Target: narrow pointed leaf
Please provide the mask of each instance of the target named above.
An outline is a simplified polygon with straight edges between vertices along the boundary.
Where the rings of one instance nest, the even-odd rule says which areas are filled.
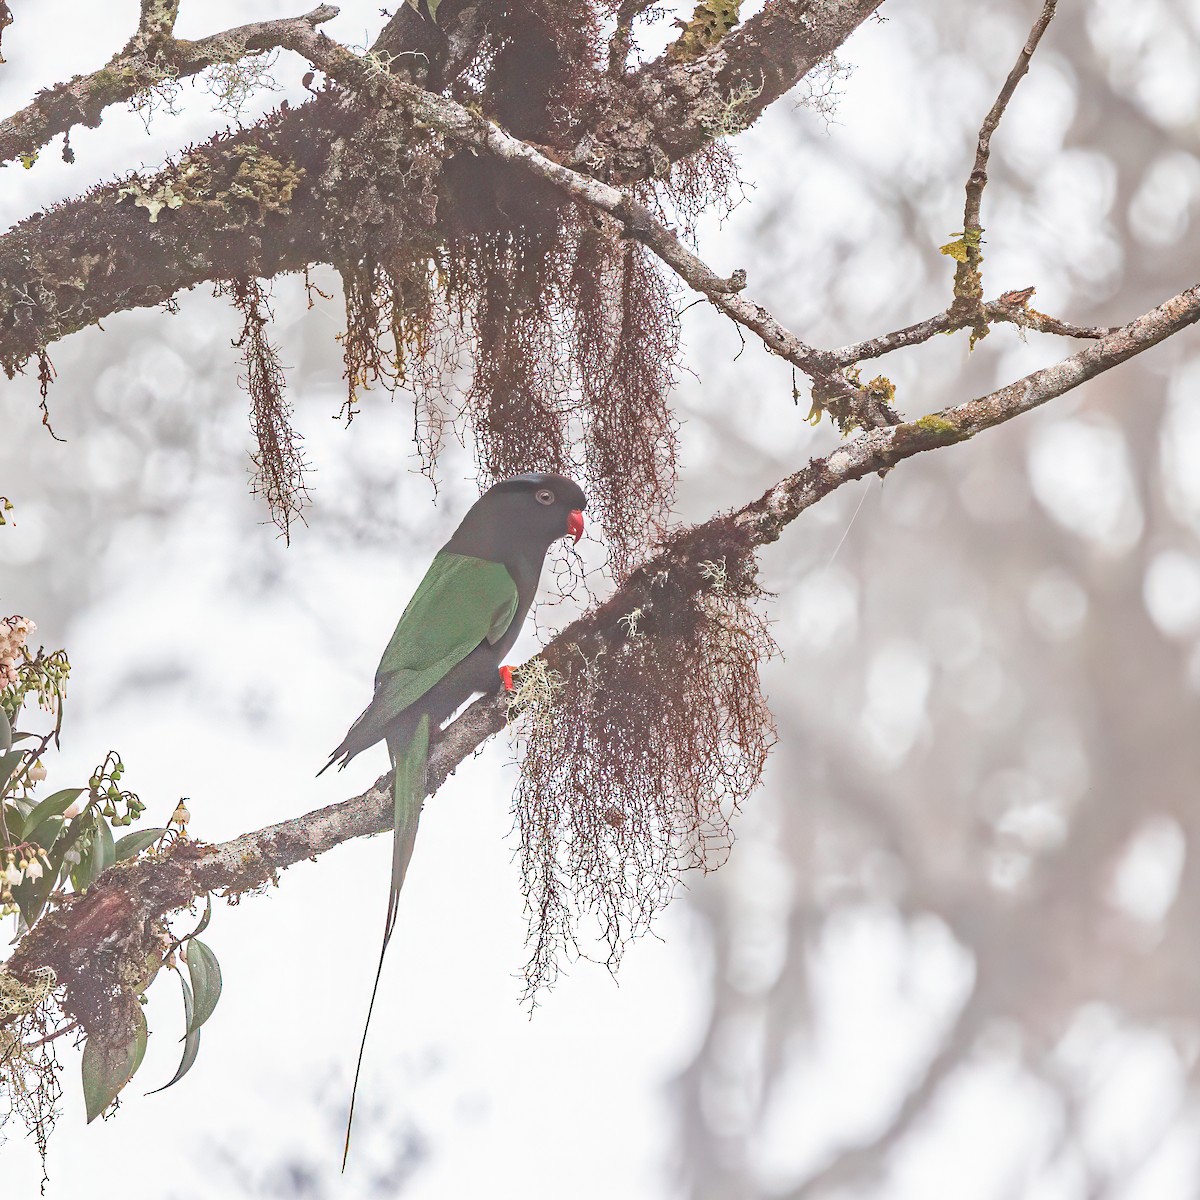
[[[106,819],[102,817],[98,821],[93,841],[91,861],[88,879],[88,885],[95,882],[102,872],[115,862],[115,845],[111,829]]]
[[[3,809],[5,825],[11,840],[15,842],[22,840],[24,833],[24,818],[20,810],[15,804],[10,802],[3,805]]]
[[[24,831],[33,831],[50,817],[62,815],[66,810],[84,791],[83,787],[59,790],[38,803],[29,814],[24,823]]]
[[[62,816],[52,816],[24,834],[26,840],[33,842],[47,851],[52,850],[58,839],[66,822]]]
[[[123,836],[115,842],[115,861],[121,861],[134,857],[157,840],[167,831],[163,828],[150,828],[132,832]]]
[[[194,1010],[185,1035],[196,1031],[209,1019],[221,995],[222,979],[220,967],[215,955],[207,945],[193,937],[186,944],[187,963],[194,996]]]
[[[44,908],[57,879],[57,867],[45,868],[42,876],[34,881],[26,880],[12,890],[12,894],[26,927],[30,929]]]
[[[148,1028],[144,1012],[139,1006],[138,1024],[136,1029],[133,1066],[129,1077],[131,1080],[142,1064],[146,1053],[148,1038]]]
[[[23,752],[18,750],[10,750],[0,757],[0,792],[7,785],[22,758]]]
[[[138,1007],[134,1036],[127,1044],[119,1046],[105,1046],[93,1038],[88,1038],[83,1052],[82,1071],[83,1087],[88,1124],[106,1110],[128,1082],[140,1064],[145,1051],[147,1036],[145,1015]]]
[[[196,1060],[200,1042],[200,1029],[195,1029],[185,1034],[183,1055],[175,1074],[168,1083],[148,1093],[148,1095],[163,1091],[172,1086],[186,1075]],[[185,1027],[190,1028],[193,1020],[194,1008],[193,993],[187,979],[182,972],[178,972],[183,991],[185,1018]]]
[[[2,708],[0,708],[0,753],[6,753],[11,749],[13,742],[13,733],[10,721]]]
[[[206,929],[211,919],[212,911],[212,897],[210,892],[206,896],[206,908],[203,916],[194,931],[188,936],[194,938]]]

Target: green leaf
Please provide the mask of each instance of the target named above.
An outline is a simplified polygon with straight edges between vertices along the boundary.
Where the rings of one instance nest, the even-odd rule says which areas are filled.
[[[62,815],[66,810],[84,791],[83,787],[59,790],[38,803],[23,823],[23,830],[32,832],[50,817]]]
[[[59,837],[66,822],[62,816],[51,816],[34,828],[23,835],[27,841],[33,842],[48,852],[52,850]]]
[[[154,843],[167,831],[163,828],[148,828],[126,834],[115,842],[115,861],[121,861],[135,857],[143,850]]]
[[[132,1079],[142,1064],[146,1052],[148,1039],[148,1027],[143,1009],[139,1005],[138,1017],[135,1032],[135,1049],[133,1067],[128,1078]],[[142,996],[143,1003],[146,997]]]
[[[148,1095],[163,1091],[172,1086],[186,1075],[196,1060],[200,1042],[200,1029],[191,1029],[194,1012],[194,1000],[192,990],[183,974],[178,972],[183,992],[185,1025],[190,1031],[185,1034],[183,1055],[175,1074],[168,1083],[148,1093]]]
[[[436,23],[436,16],[437,10],[442,0],[427,0],[427,5],[430,17],[433,22]]]
[[[222,979],[219,963],[210,948],[193,936],[186,943],[186,956],[191,985],[194,993],[194,1010],[184,1036],[199,1029],[211,1016],[221,995]]]
[[[19,808],[13,802],[3,803],[3,811],[5,826],[12,842],[19,842],[23,837],[23,830],[24,818]]]
[[[91,878],[91,864],[93,859],[95,818],[93,810],[89,808],[71,821],[59,841],[57,848],[63,853],[78,841],[81,854],[81,861],[70,870],[68,875],[73,889],[77,892],[82,891],[88,884]]]
[[[110,866],[116,861],[114,839],[107,820],[102,817],[98,819],[93,842],[88,882],[88,887]]]
[[[6,753],[11,749],[13,742],[13,733],[10,721],[2,708],[0,708],[0,753]]]
[[[82,1066],[83,1087],[88,1124],[107,1109],[130,1080],[140,1064],[145,1051],[148,1034],[144,1012],[138,1006],[134,1035],[127,1044],[119,1046],[106,1046],[89,1036],[84,1048]]]
[[[206,896],[206,907],[205,912],[199,923],[193,932],[188,936],[194,938],[206,929],[211,919],[212,911],[212,897],[210,892]]]
[[[56,865],[48,868],[44,867],[42,876],[36,881],[25,880],[11,891],[14,898],[26,927],[30,929],[43,910],[57,879],[58,870]]]
[[[0,759],[0,792],[5,788],[23,756],[23,752],[18,750],[9,750]]]

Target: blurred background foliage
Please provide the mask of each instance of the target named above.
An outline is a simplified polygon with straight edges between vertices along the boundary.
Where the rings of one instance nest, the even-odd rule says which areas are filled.
[[[339,1192],[329,1103],[345,1094],[382,896],[383,843],[348,847],[213,923],[227,984],[202,1060],[185,1084],[84,1131],[69,1103],[47,1195],[204,1196],[445,1195],[757,1197],[1186,1197],[1200,1188],[1196,1071],[1200,1034],[1200,710],[1200,356],[1186,333],[1029,417],[836,494],[810,512],[763,559],[781,655],[765,676],[780,735],[764,789],[741,816],[729,864],[690,883],[657,932],[628,956],[617,990],[598,967],[579,962],[528,1022],[518,1007],[522,923],[507,804],[514,780],[502,738],[429,805],[375,1041],[373,1146]],[[62,773],[119,740],[132,784],[164,820],[180,794],[192,795],[193,832],[211,840],[331,801],[370,781],[383,762],[319,785],[310,776],[360,701],[378,649],[422,567],[474,492],[469,450],[449,452],[438,497],[416,471],[411,410],[369,394],[349,430],[332,420],[341,403],[338,296],[309,309],[299,280],[275,281],[275,327],[312,470],[309,519],[286,550],[246,487],[250,445],[231,308],[200,293],[181,298],[179,314],[129,313],[58,346],[50,412],[61,445],[40,430],[34,380],[0,387],[0,488],[18,507],[0,542],[3,608],[29,615],[74,664]],[[925,317],[947,304],[952,263],[936,250],[957,231],[976,131],[1037,11],[1025,0],[892,0],[848,43],[831,113],[783,102],[736,142],[747,199],[724,223],[701,226],[700,249],[716,269],[747,268],[752,294],[812,344],[838,345]],[[1119,324],[1196,280],[1200,157],[1200,5],[1193,0],[1076,0],[1061,7],[996,137],[984,210],[986,294],[1036,285],[1035,307],[1080,323]],[[700,305],[684,315],[680,519],[744,500],[836,442],[793,404],[790,372]],[[912,418],[1062,357],[1070,344],[1000,326],[969,355],[964,333],[882,362]],[[212,121],[200,94],[145,135],[134,113],[73,139],[77,164],[5,175],[6,220],[138,160],[161,158]],[[35,87],[94,63],[105,35],[87,25],[39,43],[38,29],[76,7],[50,1],[6,34],[5,112]],[[3,1148],[4,1180],[36,1182],[36,1155],[12,1142]],[[377,23],[373,6],[348,4],[330,33],[347,38]],[[208,29],[251,14],[228,2],[188,16]],[[276,73],[290,96],[302,68],[284,58]]]

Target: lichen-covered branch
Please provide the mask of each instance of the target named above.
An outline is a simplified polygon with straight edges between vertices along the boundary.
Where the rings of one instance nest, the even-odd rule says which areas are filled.
[[[817,65],[831,56],[854,30],[882,6],[883,0],[770,0],[761,11],[724,37],[713,49],[694,58],[665,55],[622,78],[607,112],[581,128],[571,163],[617,183],[665,176],[672,164],[696,152],[714,138],[746,128]]]
[[[0,121],[0,162],[31,161],[54,136],[68,133],[74,125],[97,127],[106,108],[127,101],[167,80],[189,78],[217,64],[234,62],[281,46],[283,33],[297,23],[312,28],[337,16],[338,8],[325,4],[300,17],[246,24],[192,42],[171,36],[178,4],[144,1],[140,29],[128,45],[101,69],[41,91],[29,106]]]
[[[0,237],[0,364],[10,375],[58,340],[113,313],[163,302],[198,283],[254,273],[264,277],[332,261],[352,230],[380,226],[394,241],[436,194],[436,224],[414,240],[412,258],[419,259],[462,228],[479,231],[478,191],[474,175],[453,172],[439,180],[406,172],[397,152],[398,120],[392,119],[386,140],[375,135],[384,114],[324,96],[231,136],[221,136],[154,175],[97,188],[29,219]],[[712,56],[744,54],[749,73],[762,76],[756,55],[768,49],[776,63],[772,79],[796,78],[847,37],[876,5],[811,0],[800,4],[773,4],[728,37],[716,51],[690,62],[653,64],[607,84],[609,104],[588,105],[578,116],[593,128],[570,136],[563,158],[625,183],[662,174],[664,149],[648,147],[661,127],[669,145],[694,148],[732,130],[728,123],[705,125],[705,105],[718,102],[726,115],[734,98],[747,123],[769,103],[773,89],[722,93],[727,63]],[[454,79],[473,55],[485,23],[484,4],[444,0],[438,18],[447,41],[427,86]],[[388,47],[360,63],[355,82],[372,84],[365,97],[393,71],[422,62],[423,51],[409,48],[430,30],[398,10],[385,31]],[[246,195],[224,205],[234,175],[253,173],[246,159],[278,163],[290,179],[285,198],[270,187],[263,206],[248,207]],[[57,116],[36,104],[10,150],[37,145],[81,119],[76,100],[67,95]],[[694,119],[701,122],[698,138],[680,139],[671,122]],[[268,24],[294,33],[299,23],[313,39],[313,26],[302,20]],[[435,106],[439,97],[414,90],[406,95]],[[296,36],[280,40],[305,53]]]
[[[635,570],[613,597],[565,629],[543,652],[542,659],[561,676],[585,668],[603,652],[614,652],[653,620],[654,606],[671,591],[664,583],[683,579],[694,592],[722,590],[726,576],[717,563],[734,547],[743,554],[774,541],[804,511],[846,483],[895,465],[920,453],[954,444],[1035,408],[1144,351],[1200,320],[1200,288],[1197,284],[1073,355],[993,392],[912,422],[867,431],[783,480],[746,506],[676,533],[654,557]],[[86,978],[96,945],[122,945],[139,931],[213,890],[233,896],[274,882],[280,869],[320,855],[346,840],[385,831],[393,819],[385,776],[363,795],[214,846],[186,841],[164,858],[139,858],[108,870],[86,894],[69,897],[22,939],[4,970],[27,980],[40,968],[50,966],[69,993],[73,978]],[[488,696],[478,701],[446,729],[431,756],[428,786],[432,795],[459,764],[506,724],[507,702],[503,696]]]
[[[496,124],[445,97],[432,95],[393,77],[374,74],[368,62],[313,29],[296,28],[288,33],[287,44],[344,87],[371,94],[376,104],[385,104],[385,99],[416,122],[501,161],[519,165],[579,202],[613,216],[689,285],[737,323],[754,332],[773,351],[817,381],[826,399],[840,396],[856,411],[862,425],[894,422],[895,416],[882,403],[868,407],[847,379],[836,370],[831,356],[810,346],[784,327],[767,309],[739,295],[746,282],[744,271],[735,271],[730,278],[722,278],[684,244],[682,240],[644,205],[618,188],[553,160],[534,146],[507,133]]]

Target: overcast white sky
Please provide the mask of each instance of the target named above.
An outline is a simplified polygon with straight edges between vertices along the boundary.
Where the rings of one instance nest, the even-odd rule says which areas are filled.
[[[149,1200],[271,1195],[366,1197],[369,1177],[411,1135],[421,1149],[402,1195],[417,1200],[465,1196],[661,1200],[676,1194],[670,1079],[690,1062],[705,1023],[707,947],[683,903],[623,963],[618,987],[599,966],[574,964],[531,1019],[519,1004],[524,925],[510,829],[511,750],[500,737],[445,786],[424,814],[363,1073],[364,1119],[346,1180],[336,1181],[340,1126],[380,934],[390,850],[385,838],[356,843],[286,873],[278,888],[231,911],[218,904],[207,940],[222,961],[226,989],[190,1077],[166,1094],[141,1096],[173,1074],[182,1015],[176,982],[164,974],[149,993],[150,1052],[116,1119],[84,1128],[76,1053],[65,1049],[63,1116],[50,1150],[48,1198]],[[30,615],[48,646],[67,645],[74,665],[66,740],[48,782],[66,787],[115,745],[155,820],[187,794],[197,836],[213,841],[341,799],[366,786],[384,767],[384,753],[363,755],[343,776],[312,776],[366,699],[376,659],[410,590],[472,496],[467,461],[451,456],[439,504],[413,469],[406,406],[371,400],[349,431],[328,419],[340,405],[337,299],[308,310],[295,280],[276,287],[277,333],[315,475],[311,524],[286,549],[245,491],[247,438],[231,309],[201,293],[181,298],[181,314],[126,313],[57,347],[52,412],[65,445],[48,444],[28,380],[0,384],[0,488],[18,503],[16,527],[0,531],[0,609]],[[922,126],[895,169],[959,180],[945,165],[990,101],[991,85],[969,94],[965,113],[895,103],[921,62],[936,6],[893,0],[887,24],[867,24],[843,55],[855,65],[832,127],[785,102],[742,141],[743,174],[757,189],[721,230],[706,228],[702,249],[718,269],[746,266],[757,292],[799,329],[821,321],[824,302],[786,276],[788,221],[760,224],[803,191],[804,243],[848,255],[839,286],[885,298],[830,343],[878,331],[916,271],[903,257],[867,268],[844,247],[888,243],[838,154],[872,161]],[[851,911],[811,953],[820,969],[810,1041],[788,1048],[799,1066],[774,1104],[758,1150],[762,1177],[780,1184],[885,1121],[972,982],[972,961],[935,921],[906,926],[884,911]],[[680,400],[702,414],[685,429],[681,512],[697,516],[757,493],[779,463],[797,463],[832,441],[828,431],[762,419],[789,401],[789,375],[751,346],[736,367],[737,334],[696,309],[684,327],[703,383],[685,377]],[[1057,1116],[1046,1092],[1017,1069],[1018,1047],[1002,1045],[953,1093],[890,1176],[888,1197],[998,1197],[1054,1139]],[[75,130],[73,167],[50,146],[32,170],[0,174],[0,225],[131,166],[152,168],[214,127],[204,93],[184,87],[182,116],[159,115],[147,135],[136,115],[114,110],[99,131]],[[17,109],[36,88],[99,65],[135,25],[137,3],[18,6],[0,70],[0,112]],[[1150,1036],[1112,1050],[1092,1138],[1098,1155],[1121,1154],[1180,1088],[1177,1060]],[[695,883],[745,895],[767,933],[746,952],[764,971],[788,892],[771,838],[774,798],[745,813],[733,862],[716,878]],[[35,487],[39,471],[98,480],[89,519],[110,550],[86,586],[64,605],[45,549],[69,540],[65,510]],[[1052,171],[1074,100],[1060,60],[1048,49],[1011,114],[1013,142],[1029,169]],[[1070,520],[1108,520],[1097,536],[1126,537],[1130,510],[1094,513],[1095,472],[1112,481],[1106,446],[1085,444],[1077,473],[1047,473],[1042,504]],[[873,719],[881,753],[904,752],[919,732],[921,676],[900,655],[882,666]],[[804,595],[784,597],[780,632],[785,648],[814,637],[812,613],[853,622],[853,580],[831,568]],[[140,441],[84,412],[112,412],[137,403],[160,433],[205,412],[201,471],[193,477],[166,436]],[[1104,262],[1102,167],[1071,195],[1072,262]],[[1007,240],[998,229],[992,253],[996,282],[1019,287],[1040,245],[1066,237],[1049,198],[1033,236]],[[186,36],[292,11],[283,4],[185,3],[178,32]],[[1194,1148],[1169,1140],[1137,1195],[1170,1200],[1193,1178]],[[805,527],[805,554],[817,563],[833,556],[860,495],[819,508]],[[741,475],[702,412],[734,401],[746,411],[740,435],[765,455]],[[386,480],[369,532],[351,543],[335,534],[355,476]],[[34,1148],[12,1134],[0,1150],[6,1196],[34,1196],[41,1172]],[[367,43],[379,23],[376,3],[347,3],[327,32],[350,42]],[[931,393],[964,370],[964,348],[942,344],[920,360]],[[829,139],[829,161],[780,160],[791,122]],[[1028,22],[1027,4],[990,28],[1005,67]],[[1039,299],[1048,310],[1079,281],[1038,263]],[[1081,1178],[1067,1167],[1023,1195],[1074,1197]],[[1013,342],[1005,365],[1016,370],[1048,360],[1046,347]],[[297,103],[303,64],[284,57],[274,75]],[[313,1178],[273,1183],[266,1175],[288,1159],[304,1164]],[[99,372],[90,365],[107,337],[121,352]],[[1080,1044],[1109,1046],[1101,1012]],[[778,664],[768,682],[781,695],[795,683]],[[766,560],[782,575],[796,542]],[[513,657],[536,647],[531,627]],[[215,388],[229,403],[203,405]]]

